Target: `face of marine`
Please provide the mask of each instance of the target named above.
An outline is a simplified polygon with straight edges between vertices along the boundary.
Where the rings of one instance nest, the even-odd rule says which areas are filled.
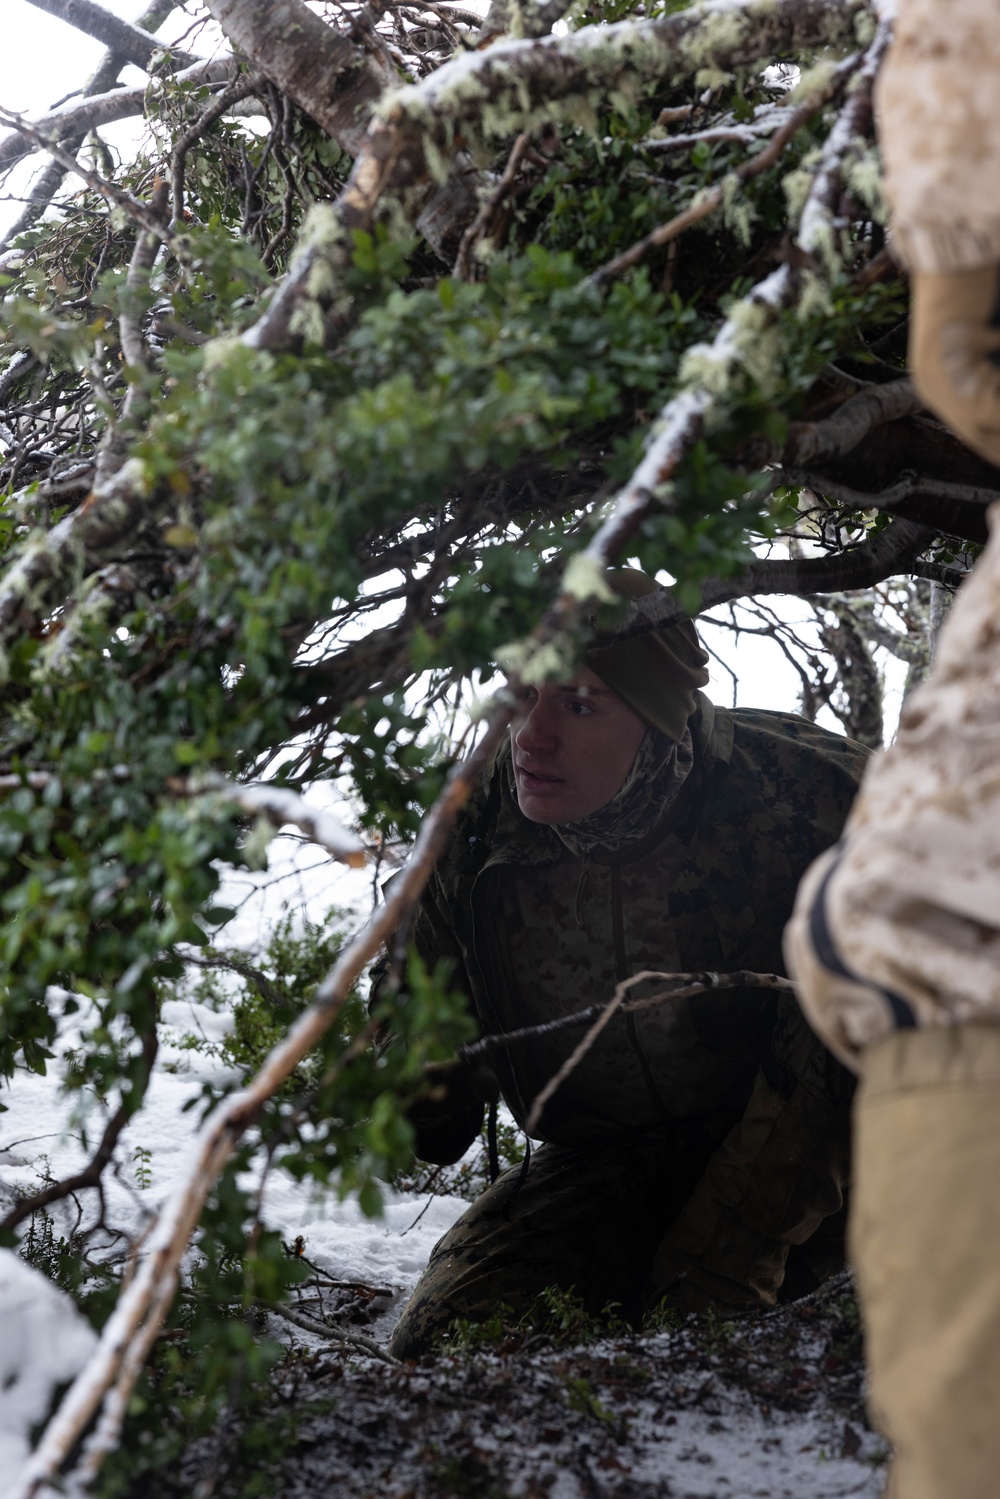
[[[511,726],[512,752],[518,802],[521,812],[531,821],[549,824],[573,823],[592,814],[612,799],[626,779],[647,726],[592,670],[581,666],[571,684],[548,683],[522,689],[518,712]]]

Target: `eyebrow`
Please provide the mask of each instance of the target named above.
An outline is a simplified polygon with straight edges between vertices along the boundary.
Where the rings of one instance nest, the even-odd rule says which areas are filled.
[[[593,687],[587,684],[561,684],[559,690],[564,693],[580,696],[595,697],[603,697],[611,695],[610,689],[602,687]]]

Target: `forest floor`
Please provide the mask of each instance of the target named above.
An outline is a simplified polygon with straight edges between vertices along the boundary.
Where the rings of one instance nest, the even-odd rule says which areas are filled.
[[[692,1317],[673,1329],[572,1343],[540,1332],[520,1332],[493,1344],[467,1339],[463,1347],[403,1366],[302,1348],[277,1371],[270,1413],[273,1442],[254,1441],[251,1475],[238,1421],[192,1445],[170,1472],[143,1477],[140,1499],[242,1499],[251,1492],[268,1492],[282,1499],[657,1499],[876,1499],[884,1487],[886,1446],[868,1425],[863,1404],[863,1371],[857,1310],[849,1276],[841,1276],[812,1296],[757,1318],[728,1323]]]

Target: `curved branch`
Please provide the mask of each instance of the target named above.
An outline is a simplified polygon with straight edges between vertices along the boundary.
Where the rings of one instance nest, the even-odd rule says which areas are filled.
[[[730,579],[707,579],[700,584],[701,596],[698,614],[749,595],[788,594],[803,597],[865,589],[910,569],[937,534],[935,530],[897,517],[869,540],[844,552],[816,558],[760,559]],[[660,588],[632,602],[614,638],[622,639],[671,624],[686,616],[670,588]]]
[[[948,501],[954,504],[985,510],[1000,498],[1000,490],[984,486],[951,482],[912,473],[905,474],[894,484],[880,491],[866,492],[839,482],[815,471],[787,467],[782,469],[781,478],[790,485],[808,488],[830,500],[857,510],[875,509],[891,513],[910,501],[922,499]]]
[[[830,418],[816,422],[791,424],[784,444],[758,438],[739,452],[738,460],[742,466],[753,469],[778,462],[785,468],[800,468],[816,462],[842,456],[852,451],[874,430],[888,422],[904,418],[922,410],[922,404],[911,380],[906,378],[880,385],[869,386],[844,402]]]

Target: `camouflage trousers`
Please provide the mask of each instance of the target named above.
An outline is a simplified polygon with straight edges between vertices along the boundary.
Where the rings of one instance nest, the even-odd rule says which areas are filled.
[[[528,1310],[546,1287],[575,1292],[589,1314],[597,1316],[611,1303],[621,1318],[638,1327],[646,1304],[646,1286],[657,1247],[693,1192],[727,1125],[672,1124],[597,1148],[570,1148],[546,1143],[533,1154],[523,1179],[519,1166],[506,1171],[469,1208],[438,1243],[391,1340],[390,1351],[400,1359],[413,1359],[431,1350],[434,1341],[456,1318],[483,1323],[505,1305],[516,1318]],[[833,1227],[836,1243],[830,1264],[820,1273],[792,1271],[787,1283],[794,1293],[813,1289],[821,1277],[842,1264],[843,1221]]]

